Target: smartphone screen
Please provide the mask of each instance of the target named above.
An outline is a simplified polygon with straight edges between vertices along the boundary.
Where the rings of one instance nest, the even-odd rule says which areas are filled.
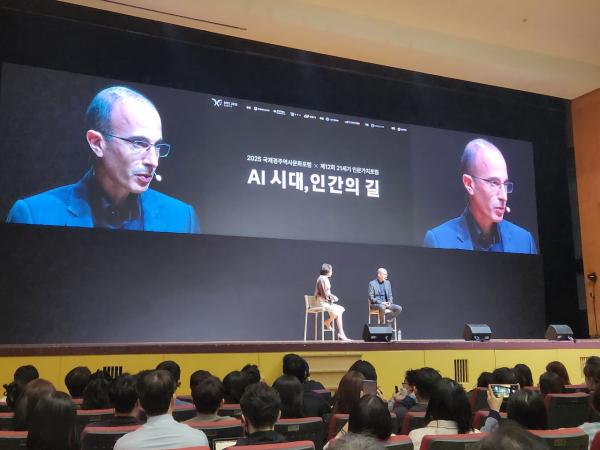
[[[367,395],[377,395],[377,386],[376,381],[372,380],[363,380],[362,385],[362,389],[364,394]]]
[[[518,390],[519,390],[519,384],[489,384],[495,397],[500,398],[500,397],[504,398],[508,398],[512,394]]]

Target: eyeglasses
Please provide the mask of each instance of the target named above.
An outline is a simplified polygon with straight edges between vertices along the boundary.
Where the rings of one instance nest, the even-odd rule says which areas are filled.
[[[122,140],[130,143],[132,148],[135,153],[141,153],[148,150],[153,146],[159,157],[164,157],[168,156],[171,148],[170,144],[164,143],[152,144],[144,140],[134,140],[110,134],[105,134],[108,136]]]
[[[491,187],[495,189],[498,193],[503,186],[507,194],[513,193],[514,188],[514,183],[511,181],[506,181],[503,183],[498,180],[493,178],[489,179],[478,177],[473,175],[469,175],[473,178],[481,180],[487,182]]]

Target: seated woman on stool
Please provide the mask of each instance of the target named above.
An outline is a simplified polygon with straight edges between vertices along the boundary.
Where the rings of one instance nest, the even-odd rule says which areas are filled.
[[[323,322],[324,329],[330,329],[332,321],[335,319],[338,327],[338,339],[345,341],[351,340],[344,333],[342,316],[346,308],[334,303],[338,302],[338,298],[331,293],[331,286],[329,278],[333,275],[332,265],[325,263],[321,266],[320,275],[316,281],[315,296],[320,302],[321,306],[328,312],[330,318]]]

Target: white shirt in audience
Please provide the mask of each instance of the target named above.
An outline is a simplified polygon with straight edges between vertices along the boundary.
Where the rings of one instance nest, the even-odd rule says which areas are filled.
[[[426,427],[412,430],[409,434],[414,446],[414,450],[419,450],[424,436],[429,435],[459,434],[458,431],[458,426],[455,421],[443,420],[432,420]],[[479,433],[479,430],[474,430],[469,433]]]
[[[134,450],[157,449],[165,449],[180,448],[198,446],[208,446],[208,441],[206,435],[201,430],[197,430],[187,425],[175,421],[171,414],[170,413],[162,415],[149,417],[146,423],[138,429],[125,435],[118,439],[113,450]]]

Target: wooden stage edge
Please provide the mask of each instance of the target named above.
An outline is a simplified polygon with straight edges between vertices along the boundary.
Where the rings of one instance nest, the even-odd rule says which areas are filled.
[[[356,340],[348,342],[332,341],[246,341],[183,342],[111,343],[82,343],[60,344],[22,344],[0,345],[0,356],[42,356],[87,355],[144,354],[182,354],[227,353],[305,352],[334,351],[346,352],[351,351],[359,351],[448,350],[522,350],[549,349],[600,349],[600,339],[582,339],[574,341],[552,341],[536,339],[527,340],[515,339],[511,340],[493,339],[486,342],[478,342],[459,340],[406,340],[387,343],[364,342]]]

